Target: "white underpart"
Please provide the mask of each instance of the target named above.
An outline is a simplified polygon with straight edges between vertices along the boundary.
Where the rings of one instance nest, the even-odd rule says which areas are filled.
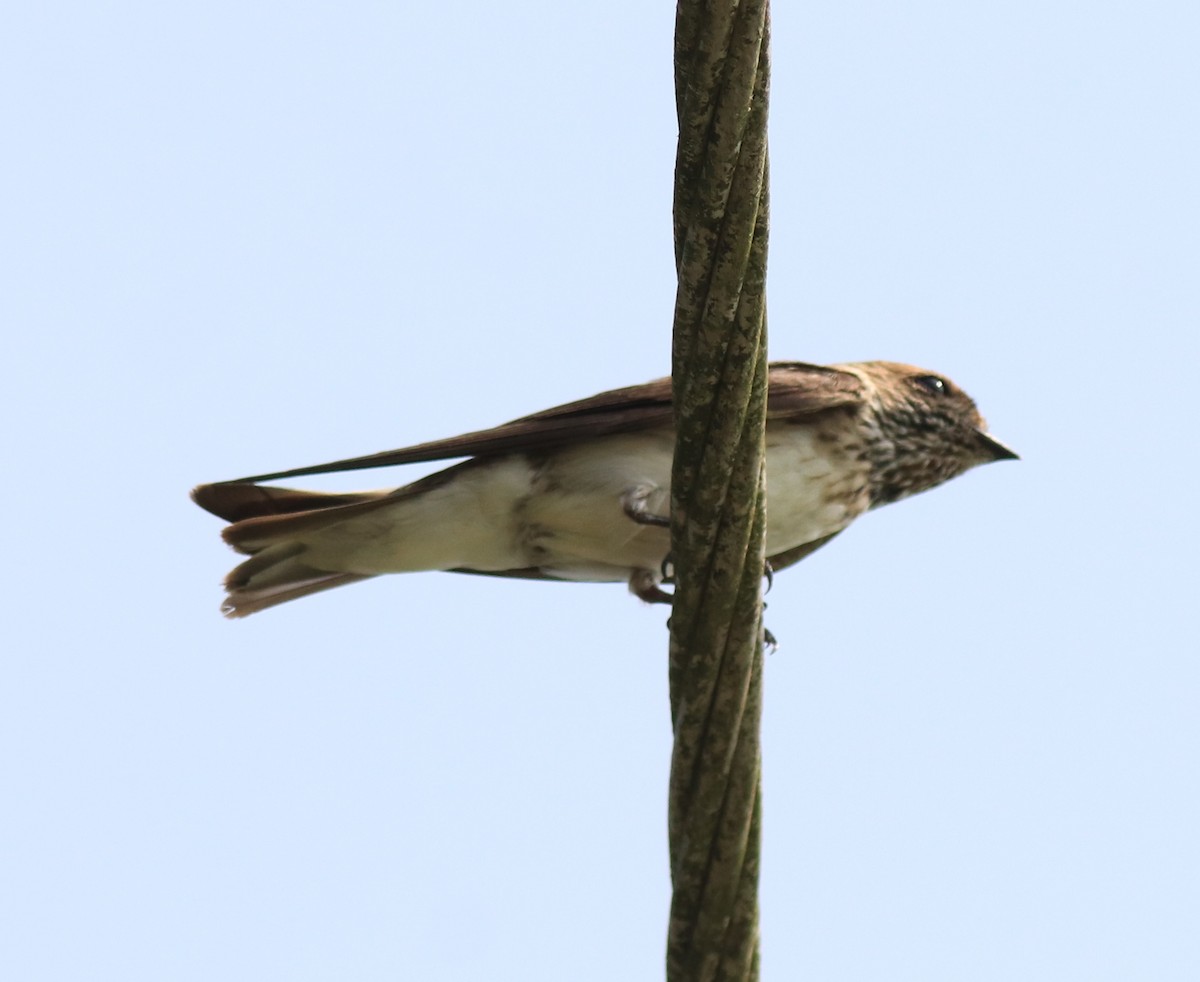
[[[768,555],[777,554],[842,530],[868,507],[867,464],[843,457],[830,444],[817,441],[810,427],[778,424],[767,429],[767,508],[766,551]]]
[[[564,579],[625,581],[634,569],[658,570],[669,549],[669,532],[664,528],[639,524],[626,514],[621,497],[631,488],[645,488],[644,506],[649,515],[669,515],[673,433],[663,432],[612,437],[566,450],[554,456],[541,473],[536,490],[525,509],[529,564]]]
[[[445,484],[304,537],[306,562],[318,568],[367,574],[442,569],[507,570],[536,568],[557,578],[599,581],[626,581],[634,570],[658,571],[670,547],[667,529],[635,523],[625,512],[621,497],[632,488],[645,489],[646,512],[666,516],[669,511],[673,433],[665,431],[608,437],[561,450],[539,464],[521,454],[463,469]],[[775,424],[767,429],[767,554],[780,553],[842,529],[867,507],[865,468],[831,458],[831,444],[816,440],[809,427]]]
[[[463,469],[454,479],[418,495],[397,498],[395,505],[379,508],[306,537],[306,561],[317,568],[368,574],[468,568],[489,571],[521,568],[524,558],[513,528],[514,503],[528,495],[534,469],[523,456],[503,457],[485,467]]]

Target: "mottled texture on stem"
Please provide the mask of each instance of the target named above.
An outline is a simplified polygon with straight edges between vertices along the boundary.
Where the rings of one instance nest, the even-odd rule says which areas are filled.
[[[675,66],[680,133],[675,186],[675,242],[679,281],[674,324],[673,369],[677,441],[672,480],[672,550],[677,584],[671,623],[670,656],[671,709],[675,736],[669,800],[670,853],[673,888],[667,955],[668,982],[752,980],[758,977],[757,889],[760,833],[760,727],[762,672],[763,476],[766,351],[764,291],[767,243],[767,177],[768,5],[766,0],[680,0],[677,10]]]

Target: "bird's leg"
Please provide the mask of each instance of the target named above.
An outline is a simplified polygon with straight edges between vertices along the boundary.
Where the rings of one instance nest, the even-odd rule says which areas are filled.
[[[637,597],[647,603],[659,603],[670,604],[674,601],[672,595],[661,589],[659,585],[661,581],[658,572],[644,569],[633,570],[629,580],[629,589]]]
[[[674,573],[670,556],[666,556],[659,570],[647,569],[635,569],[629,579],[629,592],[649,604],[670,604],[672,600],[671,594],[660,588],[659,583],[670,580]],[[627,487],[620,497],[620,508],[631,521],[657,528],[671,528],[671,517],[666,515],[656,515],[646,507],[647,499],[655,492],[660,490],[657,484],[636,484],[631,487]]]
[[[649,511],[647,505],[648,498],[660,489],[654,484],[639,484],[627,488],[620,496],[621,507],[625,515],[639,525],[666,528],[670,527],[670,517],[657,515]],[[660,571],[641,569],[634,570],[629,579],[629,588],[631,592],[645,602],[671,604],[673,599],[671,594],[659,588],[661,583],[672,579],[673,573],[669,556],[664,559]]]
[[[648,498],[660,489],[654,485],[641,484],[628,488],[621,495],[620,500],[623,511],[634,522],[639,524],[666,528],[670,527],[670,517],[653,514],[649,511],[646,503]]]
[[[629,580],[630,591],[645,602],[672,604],[672,595],[661,589],[660,584],[674,582],[674,564],[669,553],[664,559],[658,573],[643,569],[635,570]],[[631,487],[622,493],[620,500],[624,514],[637,524],[666,528],[670,527],[670,517],[653,514],[646,506],[647,499],[659,488],[644,484]],[[766,580],[766,592],[770,591],[773,584],[773,569],[769,561],[764,561],[763,574]],[[773,652],[777,647],[776,639],[770,631],[764,628],[764,645]]]

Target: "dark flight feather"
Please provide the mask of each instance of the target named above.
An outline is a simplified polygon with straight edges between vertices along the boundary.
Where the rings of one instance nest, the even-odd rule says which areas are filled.
[[[490,429],[355,458],[241,478],[220,483],[241,485],[325,473],[348,471],[464,457],[489,457],[511,453],[540,452],[566,444],[598,437],[668,426],[672,423],[671,379],[663,378],[640,385],[613,390],[521,418]],[[806,419],[832,409],[856,405],[862,398],[863,384],[855,375],[832,368],[797,362],[776,362],[770,366],[767,420]],[[207,489],[220,485],[207,485],[197,489],[196,501],[212,512],[206,503]]]

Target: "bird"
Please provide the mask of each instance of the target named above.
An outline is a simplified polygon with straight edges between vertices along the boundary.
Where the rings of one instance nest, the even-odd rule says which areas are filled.
[[[197,486],[191,493],[196,504],[229,523],[222,531],[224,541],[247,558],[226,576],[223,614],[235,619],[322,591],[387,573],[437,570],[542,580],[627,583],[632,593],[648,602],[669,602],[670,498],[674,434],[670,378],[605,392],[488,429],[371,455]],[[766,551],[770,571],[792,565],[827,543],[865,512],[940,485],[980,464],[1019,457],[991,434],[971,397],[943,375],[886,360],[822,365],[783,361],[769,364],[765,431]],[[262,483],[318,474],[460,458],[467,459],[397,489],[344,493],[302,490]]]

